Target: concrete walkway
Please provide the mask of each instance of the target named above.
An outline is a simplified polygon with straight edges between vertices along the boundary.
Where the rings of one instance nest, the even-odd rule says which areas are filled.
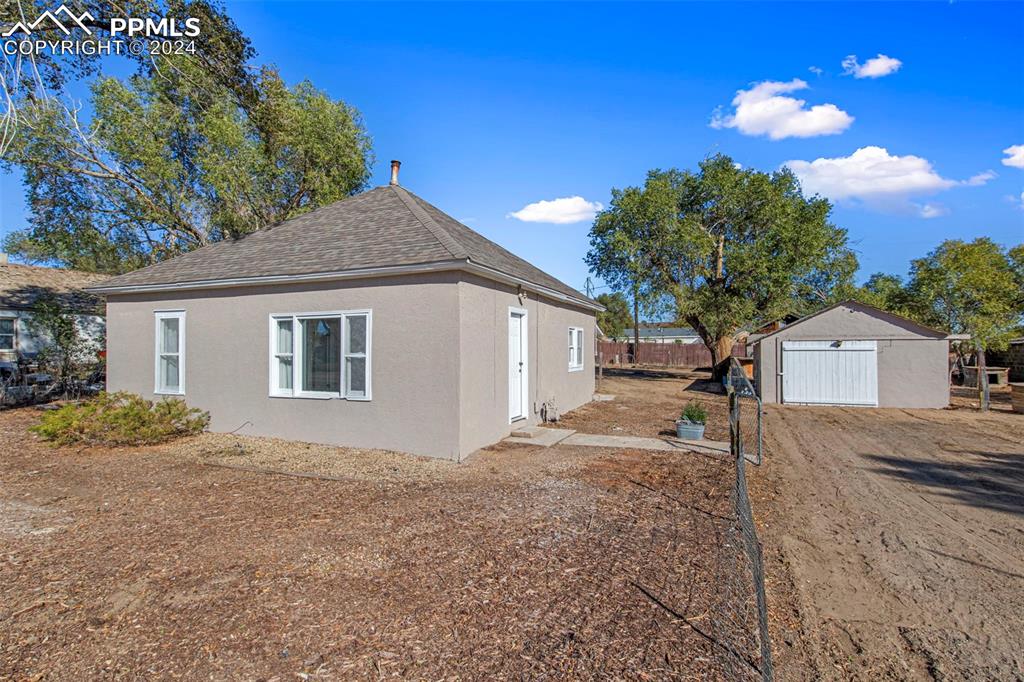
[[[664,451],[687,451],[711,454],[729,454],[729,443],[706,440],[684,440],[673,438],[657,438],[578,433],[569,429],[560,429],[535,426],[528,426],[514,431],[514,436],[504,439],[508,442],[529,444],[545,447],[550,447],[560,443],[577,446],[651,450]]]
[[[680,450],[722,454],[729,454],[729,443],[706,440],[684,440],[673,438],[657,438],[576,433],[561,441],[567,445],[655,450],[662,451],[676,451]]]

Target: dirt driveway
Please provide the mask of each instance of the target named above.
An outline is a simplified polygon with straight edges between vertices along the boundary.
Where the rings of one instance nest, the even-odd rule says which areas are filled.
[[[769,406],[767,417],[768,466],[756,473],[753,484],[764,504],[762,539],[773,580],[774,608],[783,614],[792,607],[800,624],[778,637],[780,679],[855,679],[1024,680],[1024,417],[1003,413],[983,414],[964,410],[876,410]]]
[[[729,524],[732,462],[708,456],[589,448],[495,447],[459,465],[386,453],[371,453],[261,439],[206,435],[174,445],[116,450],[53,450],[25,432],[36,412],[22,409],[0,415],[0,679],[530,679],[736,679],[722,660],[727,629],[716,624],[714,614],[730,611],[731,593],[720,589],[723,528]],[[314,470],[329,478],[304,478],[211,466],[215,463]],[[664,389],[678,396],[683,383]]]

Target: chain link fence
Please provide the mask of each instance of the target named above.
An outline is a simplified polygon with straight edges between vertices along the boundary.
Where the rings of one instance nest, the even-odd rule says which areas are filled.
[[[731,358],[729,370],[724,380],[728,391],[730,387],[737,397],[735,412],[736,421],[741,438],[739,445],[743,456],[756,465],[763,463],[763,410],[761,400],[747,374],[746,369],[735,358]],[[730,411],[730,419],[734,415]]]
[[[764,570],[760,543],[757,536],[746,480],[746,466],[748,462],[759,464],[763,461],[763,432],[761,403],[742,366],[733,359],[725,383],[729,403],[730,455],[735,464],[735,484],[732,496],[734,520],[724,528],[718,545],[717,570],[721,586],[711,625],[714,638],[720,643],[720,663],[731,679],[772,681],[774,677],[768,628]]]

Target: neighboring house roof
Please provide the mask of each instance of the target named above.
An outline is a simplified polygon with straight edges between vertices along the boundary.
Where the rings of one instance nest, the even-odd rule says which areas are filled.
[[[87,313],[102,313],[102,298],[83,290],[87,287],[109,279],[109,275],[100,274],[64,269],[5,263],[0,263],[0,309],[17,310],[30,310],[40,297],[46,294],[52,294],[62,306],[74,312]]]
[[[451,269],[467,270],[499,280],[498,274],[513,283],[527,284],[547,295],[572,301],[593,309],[604,309],[586,296],[477,233],[400,186],[389,184],[343,200],[237,239],[221,241],[165,261],[108,280],[93,290],[106,292],[201,288],[251,283],[278,283],[303,280],[318,280],[408,272]]]
[[[660,326],[648,327],[640,326],[640,337],[694,337],[698,336],[697,332],[691,328],[664,327]],[[634,329],[630,328],[625,330],[621,336],[630,337],[634,336]]]
[[[751,335],[750,340],[758,343],[779,333],[791,330],[795,327],[807,321],[837,308],[842,307],[858,310],[867,314],[872,315],[893,318],[901,321],[902,325],[909,329],[913,329],[917,333],[924,336],[929,336],[944,339],[957,339],[968,338],[963,335],[954,335],[922,325],[907,318],[864,303],[852,300],[846,300],[834,304],[815,312],[770,333],[762,335]]]

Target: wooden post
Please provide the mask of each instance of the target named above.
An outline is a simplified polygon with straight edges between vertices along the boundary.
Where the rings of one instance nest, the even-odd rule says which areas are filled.
[[[639,327],[640,323],[639,318],[639,308],[638,295],[639,287],[634,285],[633,297],[634,319],[634,354],[633,363],[636,367],[639,363]]]
[[[601,390],[601,385],[603,377],[603,351],[599,350],[598,355],[598,392],[602,391]]]
[[[977,379],[979,394],[980,409],[983,411],[989,411],[989,397],[990,399],[988,380],[986,368],[986,363],[985,350],[979,344],[977,356]]]

